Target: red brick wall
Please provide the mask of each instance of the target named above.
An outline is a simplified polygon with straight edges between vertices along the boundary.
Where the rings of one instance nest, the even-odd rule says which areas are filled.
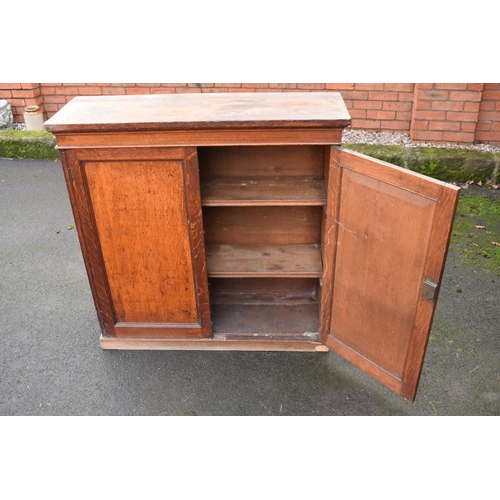
[[[478,120],[476,130],[476,141],[486,143],[500,144],[500,84],[496,83],[485,83],[482,95],[482,100],[480,104]]]
[[[413,142],[431,141],[436,142],[465,143],[481,142],[500,145],[500,84],[465,83],[461,84],[431,83],[339,83],[171,83],[167,84],[143,83],[139,84],[109,83],[52,83],[30,84],[15,83],[11,84],[0,84],[0,98],[6,99],[11,103],[15,122],[23,122],[23,107],[35,103],[43,107],[45,118],[49,118],[76,95],[115,95],[202,92],[249,92],[340,91],[352,118],[352,128],[373,131],[383,131],[409,134]]]
[[[365,83],[361,84],[349,84],[341,86],[334,84],[326,84],[333,90],[337,90],[341,93],[352,118],[352,128],[376,131],[385,131],[397,133],[408,133],[410,126],[414,89],[414,84],[394,84],[380,83],[372,84]]]
[[[40,84],[26,83],[0,83],[0,99],[4,99],[8,101],[11,106],[13,114],[14,122],[24,122],[23,111],[25,106],[34,105],[43,106],[43,98],[41,94]]]
[[[416,84],[411,126],[410,127],[410,136],[413,142],[424,141],[459,143],[473,143],[475,139],[476,128],[484,84],[468,83],[459,84],[435,83]]]

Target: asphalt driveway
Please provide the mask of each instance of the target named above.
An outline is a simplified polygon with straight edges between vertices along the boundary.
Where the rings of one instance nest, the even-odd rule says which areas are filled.
[[[461,264],[458,254],[449,252],[436,315],[415,403],[405,401],[333,353],[278,353],[167,351],[103,351],[98,342],[100,332],[82,258],[60,163],[52,161],[0,159],[0,415],[442,415],[500,415],[500,278],[495,272]]]

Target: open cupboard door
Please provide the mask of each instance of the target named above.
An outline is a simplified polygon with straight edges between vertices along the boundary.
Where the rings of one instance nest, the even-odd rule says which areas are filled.
[[[413,401],[416,392],[433,317],[459,194],[459,188],[360,154],[333,147],[331,151],[329,185],[338,195],[328,215],[334,218],[333,231],[337,234],[333,237],[334,271],[330,327],[323,341],[329,348],[404,398]]]

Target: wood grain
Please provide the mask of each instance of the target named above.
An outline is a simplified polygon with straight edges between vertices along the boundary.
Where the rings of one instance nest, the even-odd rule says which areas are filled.
[[[318,302],[318,279],[310,278],[247,278],[209,278],[210,296],[210,302],[213,304],[258,304],[283,303],[290,304]]]
[[[187,219],[192,257],[191,263],[195,282],[199,321],[201,324],[202,337],[211,337],[212,333],[211,329],[210,310],[210,306],[208,292],[208,285],[203,222],[200,192],[199,171],[197,157],[197,152],[195,148],[185,148],[184,169],[184,193],[186,201]]]
[[[402,169],[374,160],[354,158],[347,152],[334,152],[335,163],[339,161],[342,168],[340,201],[337,223],[338,227],[330,334],[326,342],[328,346],[389,387],[405,397],[414,395],[432,319],[429,304],[424,304],[421,296],[424,277],[428,275],[427,268],[434,266],[434,278],[439,278],[444,264],[443,255],[448,244],[454,210],[453,201],[457,192],[456,188],[432,179],[416,178]]]
[[[321,255],[319,245],[227,245],[209,244],[206,248],[206,254],[208,277],[242,277],[246,276],[255,277],[322,277],[322,268]]]
[[[238,338],[245,334],[255,337],[298,337],[307,340],[318,340],[319,320],[318,307],[317,303],[305,303],[301,304],[212,304],[212,318],[214,335],[224,335],[228,337]]]
[[[342,129],[320,128],[289,128],[285,129],[275,128],[256,128],[258,129],[197,130],[177,130],[155,131],[117,132],[69,133],[58,133],[57,138],[58,148],[67,149],[90,148],[105,148],[150,147],[180,146],[185,147],[247,145],[275,145],[312,144],[316,145],[335,144],[340,145],[342,138]]]
[[[62,155],[69,190],[73,199],[79,236],[99,319],[106,336],[118,335],[184,337],[206,337],[211,335],[210,318],[197,164],[195,150],[174,148],[152,151],[132,148],[116,154],[114,149],[68,151]],[[144,269],[148,270],[147,275],[142,276]],[[177,239],[184,234],[184,241]],[[173,313],[168,307],[177,308]]]
[[[341,190],[342,170],[338,160],[339,151],[328,148],[325,157],[325,172],[324,176],[327,193],[327,206],[325,207],[322,221],[321,242],[321,249],[323,270],[322,283],[320,290],[320,340],[325,343],[327,339],[330,327],[332,308],[333,285],[336,266],[335,262],[337,250],[337,241],[338,225],[336,221],[338,220],[341,196]]]
[[[320,242],[321,229],[322,207],[312,206],[302,206],[284,207],[280,206],[264,207],[245,207],[205,207],[203,211],[203,223],[205,230],[205,244],[214,244],[255,245],[259,244],[282,245],[303,245],[316,244]]]
[[[54,133],[67,132],[100,131],[135,131],[139,128],[144,131],[176,129],[188,130],[199,129],[215,129],[265,127],[321,127],[342,128],[349,125],[351,120],[341,96],[338,92],[326,92],[316,93],[310,92],[279,93],[256,93],[166,94],[115,96],[76,96],[44,124],[45,129]]]
[[[406,356],[413,328],[414,315],[422,280],[422,270],[425,262],[434,212],[434,203],[429,199],[384,183],[345,168],[342,178],[341,198],[338,228],[337,251],[332,313],[332,330],[336,338],[396,377],[402,379]]]
[[[304,177],[261,177],[248,175],[244,177],[206,177],[201,186],[202,206],[320,206],[326,205],[326,191],[323,178],[310,176]]]
[[[85,148],[70,150],[75,158],[80,161],[133,161],[135,160],[140,161],[145,159],[162,161],[173,160],[185,161],[185,156],[196,154],[196,148],[170,147],[144,148],[139,147],[115,148]]]
[[[248,146],[200,147],[198,151],[201,179],[203,180],[207,177],[244,177],[250,175],[260,177],[268,176],[273,177],[311,176],[318,177],[323,177],[324,155],[324,147],[313,145],[260,146]]]
[[[116,316],[111,298],[109,286],[105,271],[102,254],[96,229],[92,206],[87,187],[82,165],[74,151],[62,151],[61,159],[72,207],[81,248],[98,319],[103,335],[115,336],[114,326],[116,321]]]
[[[191,265],[191,255],[184,190],[183,164],[179,161],[147,161],[110,162],[85,162],[85,171],[110,288],[118,322],[157,323],[198,323],[198,318],[193,271]]]
[[[277,351],[300,352],[328,352],[328,348],[316,341],[310,341],[301,339],[261,338],[238,338],[240,339],[229,338],[222,333],[220,336],[216,336],[212,339],[147,339],[137,338],[131,339],[127,338],[105,337],[100,337],[100,344],[103,349],[130,350],[196,350],[219,351]]]
[[[433,229],[430,238],[427,260],[423,275],[441,284],[448,249],[453,226],[454,215],[456,211],[459,195],[459,188],[449,185],[445,185],[436,207]],[[439,294],[439,286],[432,302],[424,300],[421,293],[417,308],[412,339],[409,347],[401,391],[402,396],[411,401],[414,400],[419,381],[435,310]]]

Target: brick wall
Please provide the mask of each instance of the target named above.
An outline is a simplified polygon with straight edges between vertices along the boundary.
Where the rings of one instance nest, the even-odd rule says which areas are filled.
[[[34,105],[38,105],[43,107],[43,98],[41,94],[40,84],[26,83],[0,83],[0,99],[5,99],[10,103],[13,114],[14,122],[24,122],[23,111],[25,106]]]
[[[352,117],[352,128],[376,131],[385,131],[397,133],[408,133],[410,127],[414,88],[414,84],[389,84],[385,83],[365,84],[352,84],[340,86],[333,84],[326,84],[331,88],[340,92]]]
[[[475,84],[466,83],[460,84],[431,83],[427,84],[416,84],[415,88],[410,135],[413,142],[424,141],[460,143],[471,143],[475,142],[476,129],[484,84]]]
[[[476,141],[486,143],[499,144],[500,126],[500,84],[496,83],[485,83],[483,88],[482,99],[480,103],[477,126],[476,129]]]
[[[352,118],[352,128],[373,131],[383,131],[409,134],[413,142],[430,141],[434,142],[469,143],[479,142],[500,145],[500,84],[482,83],[402,83],[341,83],[171,83],[167,84],[141,83],[73,83],[69,84],[58,83],[0,84],[0,98],[7,99],[11,104],[15,122],[23,122],[23,106],[34,104],[42,106],[45,120],[50,117],[76,95],[120,95],[166,93],[217,92],[254,92],[337,91],[341,93]]]

